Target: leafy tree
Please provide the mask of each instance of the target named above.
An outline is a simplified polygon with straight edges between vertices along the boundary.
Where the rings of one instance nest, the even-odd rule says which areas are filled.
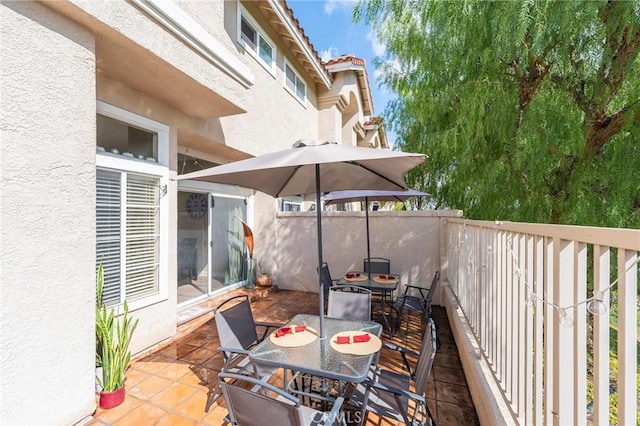
[[[422,166],[411,171],[406,181],[413,187],[433,194],[435,208],[460,208],[471,218],[640,228],[640,2],[634,1],[487,1],[371,0],[357,4],[354,19],[368,21],[388,48],[385,57],[376,59],[382,81],[399,96],[386,107],[385,115],[389,126],[398,134],[396,145],[404,151],[423,152],[430,157]]]

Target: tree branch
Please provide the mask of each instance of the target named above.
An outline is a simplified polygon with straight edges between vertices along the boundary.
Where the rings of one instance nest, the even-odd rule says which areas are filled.
[[[598,99],[597,104],[608,105],[621,87],[626,75],[628,65],[634,61],[640,50],[640,27],[629,23],[621,24],[614,13],[614,8],[620,7],[624,7],[619,1],[609,1],[603,10],[602,17],[605,28],[609,29],[606,36],[603,47],[603,59],[598,71],[598,80],[602,83],[595,87],[596,91],[594,95],[594,99]],[[612,15],[614,22],[610,22],[610,15]]]
[[[585,149],[585,155],[595,155],[609,139],[620,131],[624,125],[626,120],[631,120],[633,121],[640,120],[640,107],[637,107],[637,101],[635,109],[631,105],[626,106],[616,113],[612,115],[608,115],[604,114],[595,116],[585,120],[587,125]]]
[[[593,107],[590,99],[588,99],[584,90],[586,82],[582,79],[574,88],[568,79],[562,76],[553,74],[549,77],[557,86],[565,90],[574,100],[579,109],[585,113],[585,115],[589,116],[593,114]]]

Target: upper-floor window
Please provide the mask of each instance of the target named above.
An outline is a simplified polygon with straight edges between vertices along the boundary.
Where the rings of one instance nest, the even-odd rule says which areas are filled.
[[[285,79],[284,84],[286,89],[293,95],[304,105],[306,105],[306,100],[307,90],[306,85],[304,81],[291,65],[285,61]]]
[[[276,71],[276,51],[275,44],[268,38],[263,30],[242,6],[238,2],[239,6],[238,15],[239,19],[238,28],[238,42],[251,54],[255,57],[262,66],[274,76]]]

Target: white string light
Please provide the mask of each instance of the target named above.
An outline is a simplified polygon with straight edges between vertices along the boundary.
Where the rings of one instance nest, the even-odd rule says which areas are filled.
[[[558,311],[560,316],[559,321],[560,325],[564,326],[565,327],[572,327],[573,325],[573,319],[566,313],[566,309],[564,308],[559,308]]]
[[[563,307],[548,301],[534,293],[532,286],[527,281],[523,272],[519,266],[519,261],[512,248],[511,241],[507,241],[508,249],[512,257],[514,268],[514,273],[524,284],[529,293],[525,302],[528,307],[535,308],[539,302],[543,303],[552,307],[558,311],[560,324],[565,327],[573,327],[573,319],[568,315],[567,311],[586,303],[588,312],[595,315],[601,315],[606,313],[608,309],[604,302],[604,293],[608,291],[617,284],[621,275],[619,274],[618,278],[609,284],[606,288],[599,290],[594,290],[592,297],[586,299],[572,305]],[[463,237],[454,251],[460,252],[460,247],[469,242],[466,220],[463,223]],[[491,246],[487,246],[487,253],[482,269],[486,269],[487,258],[493,254]],[[624,275],[633,267],[640,262],[640,257],[623,272]],[[496,234],[501,222],[496,219],[494,229],[494,234]],[[473,264],[472,254],[467,251],[470,258],[467,265],[472,268]]]
[[[587,310],[592,314],[600,315],[607,313],[607,306],[603,302],[604,294],[600,291],[594,290],[593,295],[593,299],[587,303]]]
[[[537,302],[541,302],[550,306],[556,309],[560,317],[558,322],[565,327],[573,327],[573,319],[568,315],[567,311],[576,308],[581,305],[586,303],[588,312],[597,315],[605,314],[607,311],[607,306],[603,303],[604,293],[608,291],[617,284],[621,275],[608,286],[601,290],[593,290],[593,296],[584,300],[569,306],[560,306],[552,302],[550,302],[537,295],[533,290],[531,286],[527,281],[524,274],[520,268],[518,259],[512,248],[511,241],[507,241],[508,249],[512,257],[514,266],[514,274],[522,281],[529,292],[526,302],[527,306],[533,308],[537,306]],[[640,256],[636,261],[625,270],[623,274],[627,272],[640,261]],[[500,224],[496,221],[496,225]]]

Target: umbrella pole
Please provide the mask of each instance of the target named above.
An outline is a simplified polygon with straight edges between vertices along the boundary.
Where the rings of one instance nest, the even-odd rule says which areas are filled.
[[[320,169],[320,164],[315,164],[316,190],[316,203],[317,225],[318,256],[318,268],[319,288],[320,334],[319,339],[325,339],[324,316],[324,285],[322,277],[322,266],[323,262],[322,243],[321,204],[320,206],[321,198]]]
[[[369,229],[369,213],[368,215],[369,208],[368,210],[369,204],[368,197],[365,197],[365,205],[366,227],[367,249],[367,251],[368,279],[371,280],[370,254],[370,250]]]

